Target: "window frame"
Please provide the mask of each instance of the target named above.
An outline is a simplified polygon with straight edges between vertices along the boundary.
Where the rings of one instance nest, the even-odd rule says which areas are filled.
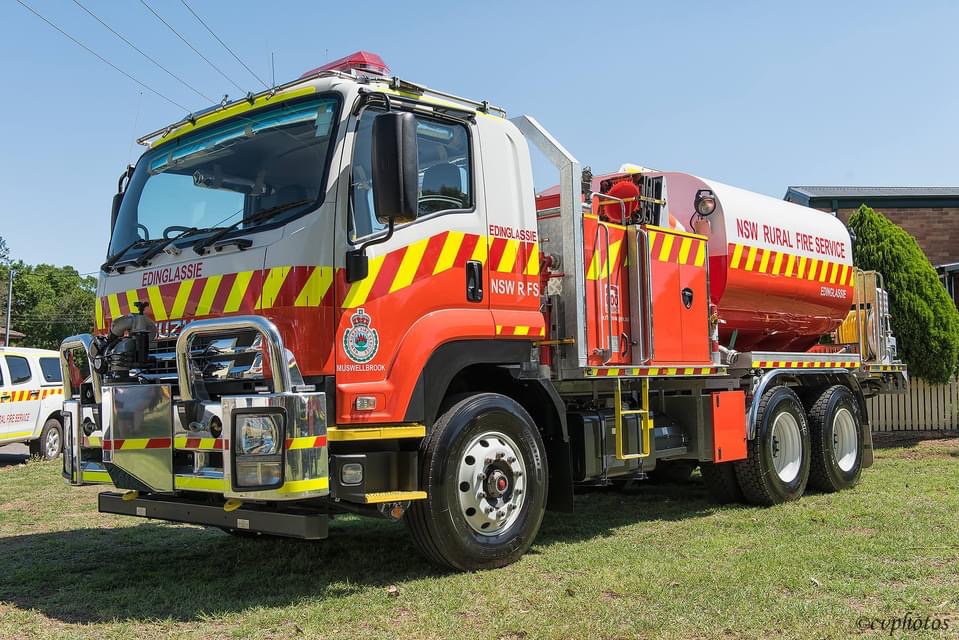
[[[34,372],[30,363],[30,359],[24,356],[15,354],[4,354],[4,359],[6,367],[10,377],[10,386],[15,386],[29,383],[34,378]],[[11,358],[23,360],[30,375],[25,379],[17,380],[14,376],[10,363]]]
[[[466,131],[468,160],[469,161],[468,182],[471,206],[467,208],[441,210],[417,217],[414,221],[399,224],[394,226],[394,232],[419,223],[447,215],[473,213],[477,211],[475,150],[473,124],[469,119],[455,117],[434,113],[425,113],[412,108],[404,108],[400,106],[393,106],[392,111],[413,113],[416,117],[443,123],[463,126]],[[383,113],[390,112],[377,105],[369,105],[363,107],[355,117],[352,129],[354,140],[350,155],[349,188],[347,198],[347,228],[346,238],[349,245],[355,247],[387,235],[388,227],[362,236],[352,236],[355,229],[354,218],[352,178],[352,168],[354,164],[356,144],[355,138],[359,123],[364,114],[371,110]]]

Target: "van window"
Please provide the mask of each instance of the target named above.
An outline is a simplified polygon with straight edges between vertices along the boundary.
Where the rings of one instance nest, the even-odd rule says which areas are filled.
[[[62,383],[62,377],[59,358],[51,357],[43,357],[38,359],[45,383]]]
[[[19,356],[5,355],[7,365],[11,379],[11,384],[15,385],[24,383],[30,381],[32,376],[28,361],[24,358]]]

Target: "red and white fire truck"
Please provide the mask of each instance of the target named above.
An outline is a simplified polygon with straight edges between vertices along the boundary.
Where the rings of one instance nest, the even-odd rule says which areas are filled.
[[[611,484],[699,466],[708,488],[721,500],[769,505],[800,498],[808,486],[831,492],[854,485],[873,457],[864,397],[905,387],[905,369],[897,362],[881,275],[855,269],[849,232],[834,216],[697,177],[626,165],[618,172],[594,177],[535,120],[392,77],[379,56],[360,52],[267,91],[197,113],[140,139],[150,149],[122,176],[113,207],[111,241],[98,283],[97,334],[71,337],[61,347],[64,386],[65,476],[72,485],[109,481],[117,490],[99,494],[99,511],[217,527],[233,533],[325,538],[330,517],[349,512],[402,520],[427,558],[462,571],[500,566],[516,560],[535,540],[545,509],[572,510],[574,486]],[[558,170],[558,187],[535,195],[529,146],[537,148]],[[89,381],[77,387],[69,374],[77,349],[92,363]]]

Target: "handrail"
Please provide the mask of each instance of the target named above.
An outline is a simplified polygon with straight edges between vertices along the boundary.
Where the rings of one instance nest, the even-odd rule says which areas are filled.
[[[276,326],[266,318],[259,316],[236,316],[194,321],[183,327],[175,345],[180,398],[186,402],[194,399],[190,373],[190,357],[192,340],[199,335],[220,333],[241,330],[255,330],[262,335],[268,347],[269,362],[272,370],[274,393],[280,394],[290,392],[293,386],[289,362],[282,338]]]
[[[64,392],[64,400],[70,400],[73,396],[73,392],[69,366],[67,359],[67,352],[82,348],[89,361],[94,397],[98,404],[102,400],[100,374],[95,370],[90,352],[93,341],[93,337],[89,334],[80,334],[69,337],[62,341],[59,349],[62,380]]]
[[[561,337],[575,339],[575,358],[568,359],[581,369],[587,366],[586,306],[584,297],[578,294],[585,291],[584,239],[583,234],[582,169],[578,160],[538,122],[530,116],[524,115],[509,119],[523,135],[527,141],[539,149],[560,173],[560,216],[562,223],[562,262],[564,266],[563,290],[575,292],[571,297],[576,303],[563,305],[564,313],[563,324],[566,335]]]

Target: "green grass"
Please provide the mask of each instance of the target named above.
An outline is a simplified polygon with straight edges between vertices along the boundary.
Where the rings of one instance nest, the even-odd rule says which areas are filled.
[[[548,514],[537,542],[519,563],[501,570],[475,574],[448,573],[428,565],[414,550],[402,525],[355,518],[336,519],[324,542],[235,539],[218,531],[96,514],[96,488],[69,488],[60,481],[58,464],[35,462],[0,469],[0,637],[169,638],[329,638],[396,637],[442,638],[833,637],[856,635],[859,617],[936,616],[952,620],[948,638],[959,633],[959,439],[938,439],[879,449],[876,463],[856,489],[834,495],[810,494],[797,503],[772,508],[718,507],[707,500],[702,485],[643,486],[636,492],[594,491],[578,495],[575,515]]]

